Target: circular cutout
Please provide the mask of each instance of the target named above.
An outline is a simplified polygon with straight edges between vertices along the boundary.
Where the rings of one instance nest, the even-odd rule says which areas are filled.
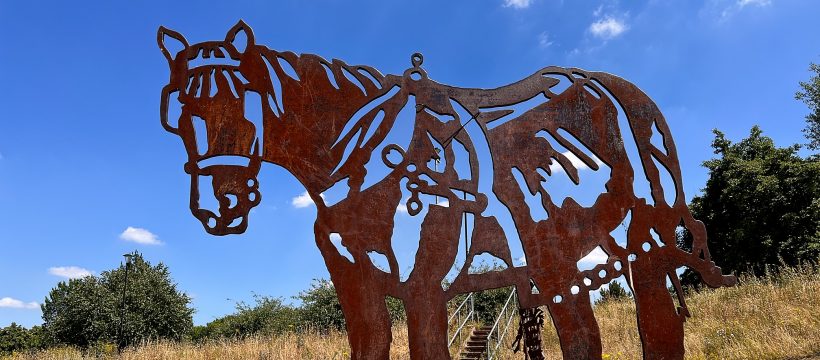
[[[257,186],[257,184],[256,179],[250,178],[249,178],[247,182],[247,186],[253,188]]]
[[[217,224],[217,222],[216,218],[210,216],[207,222],[207,226],[210,228],[215,228]]]
[[[583,282],[586,286],[590,286],[592,284],[592,280],[588,278],[584,278],[583,281]]]
[[[254,202],[257,197],[256,192],[250,192],[248,195],[248,200],[252,202]]]
[[[598,276],[603,279],[604,278],[607,276],[607,271],[604,269],[603,269],[599,271]]]
[[[622,267],[621,261],[616,261],[614,264],[614,268],[618,271],[619,271],[623,268]]]
[[[410,172],[415,172],[416,170],[416,165],[412,163],[407,165],[407,171]]]
[[[423,76],[422,75],[419,71],[414,71],[410,73],[410,77],[411,79],[416,81],[421,80]]]
[[[418,213],[420,210],[421,206],[420,202],[415,201],[411,201],[407,203],[407,205],[408,209],[411,214],[414,213]]]
[[[576,286],[572,286],[570,290],[572,294],[578,294],[580,290],[579,286],[575,285]]]
[[[389,168],[394,168],[403,161],[405,157],[405,153],[403,149],[399,146],[395,144],[391,144],[386,146],[382,150],[382,160]]]
[[[411,55],[411,63],[413,66],[414,67],[418,67],[422,65],[423,61],[423,55],[420,53],[415,53]]]
[[[650,242],[645,242],[642,244],[642,248],[644,252],[648,252],[651,248],[651,244],[648,243]]]
[[[552,300],[553,302],[553,303],[557,304],[562,302],[563,298],[561,295],[555,295]]]
[[[636,254],[632,254],[628,255],[628,260],[629,262],[633,262],[635,261],[637,257]]]

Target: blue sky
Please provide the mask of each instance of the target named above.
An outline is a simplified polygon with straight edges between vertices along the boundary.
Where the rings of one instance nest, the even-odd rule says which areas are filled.
[[[39,306],[51,288],[68,277],[103,271],[117,266],[126,252],[139,249],[149,261],[167,263],[178,286],[194,298],[195,323],[202,324],[232,311],[236,301],[249,301],[254,293],[288,298],[308,287],[311,279],[328,276],[312,235],[315,207],[297,199],[305,190],[281,168],[265,167],[260,178],[263,199],[252,215],[246,235],[212,238],[188,211],[188,177],[181,167],[186,158],[179,139],[163,131],[158,118],[160,88],[167,82],[168,68],[154,40],[160,24],[181,32],[192,42],[220,39],[240,17],[253,27],[257,41],[277,50],[309,52],[355,64],[370,64],[385,73],[402,73],[412,52],[423,52],[428,75],[437,81],[461,86],[493,87],[512,82],[548,65],[572,66],[615,73],[637,84],[658,103],[672,129],[680,155],[687,196],[694,196],[705,183],[706,173],[699,163],[711,157],[711,128],[718,128],[737,141],[756,123],[781,146],[804,141],[801,133],[807,108],[792,98],[799,81],[808,79],[808,62],[820,62],[820,38],[815,35],[820,2],[772,0],[646,1],[577,1],[533,0],[344,2],[340,1],[261,1],[184,4],[180,2],[16,2],[1,0],[0,31],[4,37],[0,58],[0,106],[3,110],[0,119],[0,327],[15,322],[28,326],[41,323]]]

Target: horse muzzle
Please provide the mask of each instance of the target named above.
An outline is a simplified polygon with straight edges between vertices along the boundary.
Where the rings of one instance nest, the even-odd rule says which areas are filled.
[[[260,203],[261,197],[258,187],[257,173],[260,169],[256,166],[222,165],[212,165],[201,169],[194,167],[190,169],[191,181],[190,207],[193,215],[201,222],[208,233],[214,235],[242,234],[247,228],[250,210]],[[201,176],[211,177],[213,192],[212,196],[218,201],[218,210],[205,209],[200,206],[200,197],[209,195],[200,194],[199,187],[199,181]]]

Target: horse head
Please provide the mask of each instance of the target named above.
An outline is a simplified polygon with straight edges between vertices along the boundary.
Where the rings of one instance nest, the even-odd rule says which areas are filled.
[[[189,157],[183,169],[191,176],[190,197],[190,207],[193,214],[204,226],[207,232],[214,235],[221,235],[241,233],[247,228],[249,210],[260,203],[257,175],[262,163],[260,130],[262,124],[255,124],[246,116],[245,105],[248,93],[267,94],[272,90],[268,84],[249,82],[245,79],[266,78],[268,70],[256,52],[253,35],[249,27],[241,21],[228,31],[225,41],[210,41],[189,45],[183,36],[175,31],[160,27],[157,40],[170,68],[170,81],[162,90],[161,107],[161,121],[165,129],[181,138]],[[205,209],[200,206],[200,196],[210,196],[199,192],[200,181],[211,181],[214,196],[218,203],[218,209]],[[176,94],[176,99],[182,108],[178,119],[169,119],[169,104],[172,94]],[[172,55],[166,41],[172,41],[182,49]],[[245,41],[237,41],[238,34],[244,34]]]

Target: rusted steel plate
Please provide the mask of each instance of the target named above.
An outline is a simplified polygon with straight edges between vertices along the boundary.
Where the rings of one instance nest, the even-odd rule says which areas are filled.
[[[735,284],[710,259],[704,225],[692,217],[686,205],[676,148],[662,113],[648,96],[631,83],[612,74],[549,66],[509,85],[493,89],[462,88],[437,83],[427,76],[420,53],[411,56],[411,67],[400,75],[383,75],[374,68],[323,59],[317,55],[275,51],[257,43],[251,29],[241,21],[221,40],[190,44],[180,33],[160,27],[157,40],[170,68],[169,83],[162,89],[160,118],[164,129],[180,137],[189,157],[183,168],[191,176],[190,209],[210,235],[242,234],[247,228],[249,211],[261,201],[257,177],[263,162],[283,166],[304,185],[316,206],[315,238],[342,303],[353,359],[387,359],[392,335],[385,299],[386,295],[405,302],[412,359],[448,359],[446,302],[458,294],[515,285],[522,310],[546,305],[559,335],[565,359],[601,358],[600,334],[588,293],[623,275],[635,297],[638,323],[645,359],[683,359],[683,323],[689,312],[681,296],[677,307],[667,288],[667,279],[678,288],[677,268],[694,268],[711,287]],[[410,216],[423,216],[413,272],[403,280],[391,244],[396,213],[403,205]],[[547,185],[562,175],[579,185],[586,170],[609,170],[606,185],[591,204],[581,205],[573,197],[554,202]],[[527,260],[526,266],[513,264],[507,237],[497,219],[487,211],[489,199],[500,201],[512,219]],[[466,262],[448,288],[441,283],[454,265],[467,214],[474,216]],[[398,144],[386,142],[387,134],[397,126],[398,113],[407,107],[415,114],[410,142]],[[476,255],[489,252],[507,266],[504,270],[475,275],[468,271]],[[606,253],[607,261],[590,270],[578,271],[577,262],[598,247]],[[349,187],[346,198],[330,205],[320,195],[342,181]],[[695,238],[691,253],[676,247],[676,229],[684,225]],[[386,168],[386,176],[365,187],[366,165]],[[371,251],[385,256],[389,269],[380,269],[369,259]],[[199,202],[203,196],[215,196],[219,209],[204,209]],[[609,233],[621,226],[628,227],[625,241],[620,242]],[[647,183],[651,196],[637,196],[635,181]],[[534,220],[530,206],[540,206],[548,216]],[[352,260],[330,241],[337,234]],[[491,169],[492,179],[478,179],[481,166]],[[469,171],[454,167],[457,160],[469,160]],[[212,184],[212,193],[199,193],[204,180]],[[170,106],[179,106],[179,117],[169,119]],[[673,181],[664,187],[660,174],[665,172]],[[476,151],[478,143],[488,146],[489,155]],[[636,150],[631,160],[624,144],[632,144]],[[481,183],[492,184],[491,192],[478,191]],[[172,43],[183,50],[171,54],[166,46]],[[447,199],[449,206],[438,206],[432,198]],[[541,204],[527,203],[526,196],[537,196]]]

